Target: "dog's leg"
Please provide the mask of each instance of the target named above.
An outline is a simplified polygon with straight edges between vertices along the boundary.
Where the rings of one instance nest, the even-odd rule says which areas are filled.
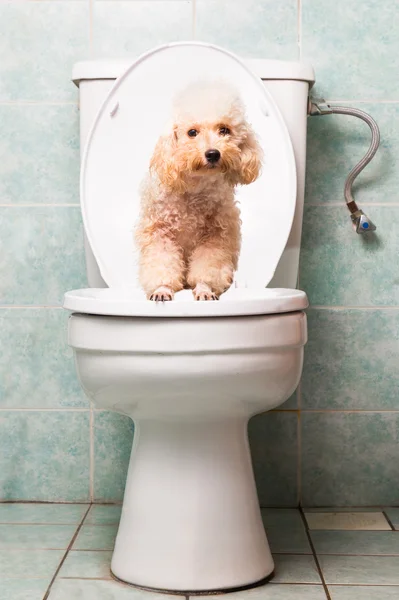
[[[195,249],[190,259],[187,280],[188,284],[193,290],[195,300],[217,300],[221,294],[232,285],[235,263],[235,258],[229,250],[218,246],[217,241],[208,240],[205,244],[201,245]]]
[[[148,299],[155,301],[168,301],[173,299],[175,292],[183,289],[185,265],[181,249],[171,240],[161,238],[153,240],[141,250],[139,269],[139,279]]]

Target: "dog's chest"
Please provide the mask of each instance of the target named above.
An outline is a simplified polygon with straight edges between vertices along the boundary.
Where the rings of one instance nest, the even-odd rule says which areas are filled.
[[[212,228],[217,213],[217,209],[204,202],[191,202],[185,203],[181,206],[175,222],[176,224],[175,233],[179,242],[182,246],[187,248],[196,245],[198,241],[208,234]]]

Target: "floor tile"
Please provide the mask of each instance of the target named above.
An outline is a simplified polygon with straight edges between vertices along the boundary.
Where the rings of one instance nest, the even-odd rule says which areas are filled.
[[[115,581],[72,580],[64,579],[59,579],[54,583],[48,600],[133,600],[165,600],[168,598],[174,598],[182,600],[182,596],[171,596],[149,592],[121,584]],[[319,600],[316,596],[314,600]]]
[[[284,553],[311,554],[311,550],[301,516],[298,510],[294,509],[262,509],[262,516],[270,546],[273,553]]]
[[[321,583],[321,580],[313,556],[303,555],[276,554],[273,556],[275,563],[275,575],[273,579],[273,583]]]
[[[391,531],[390,525],[382,512],[348,512],[305,512],[305,516],[310,530],[364,530],[368,531],[373,530],[386,530]]]
[[[2,524],[0,527],[0,548],[7,549],[66,549],[77,529],[77,525],[38,525],[12,524]]]
[[[89,505],[85,504],[78,505],[60,504],[41,504],[29,503],[25,504],[11,503],[0,503],[0,523],[14,523],[37,524],[79,524],[86,512]]]
[[[267,584],[267,585],[249,590],[233,593],[226,594],[226,599],[231,600],[327,600],[322,585],[305,585]],[[49,600],[53,600],[51,596]],[[59,600],[65,600],[63,598]]]
[[[24,579],[19,581],[14,579],[1,580],[0,596],[0,600],[42,600],[45,593],[51,580],[51,576],[47,579]]]
[[[399,508],[386,508],[385,511],[393,526],[396,530],[399,530]]]
[[[58,575],[61,578],[101,579],[111,579],[110,568],[112,553],[112,551],[70,551]]]
[[[399,557],[383,556],[323,556],[319,556],[319,561],[325,580],[327,584],[387,585],[399,585]],[[399,587],[398,589],[398,599],[399,597]]]
[[[369,555],[399,555],[399,536],[396,532],[366,531],[312,531],[311,536],[317,554],[349,554],[358,555],[362,554]]]
[[[295,506],[298,500],[297,475],[298,427],[298,417],[296,412],[287,413],[268,412],[254,417],[250,420],[248,431],[255,477],[259,500],[261,506],[285,506],[290,507]]]
[[[84,525],[81,529],[73,546],[73,550],[113,550],[115,540],[118,528],[117,526],[107,525],[102,526],[100,525]]]
[[[91,507],[91,508],[85,520],[85,525],[89,524],[96,525],[104,525],[117,524],[119,523],[122,507],[121,505],[95,505]]]
[[[364,587],[356,586],[328,586],[329,592],[332,600],[398,600],[399,596],[399,588],[394,586],[362,586]]]
[[[20,550],[0,549],[0,579],[27,579],[33,576],[38,579],[47,579],[50,581],[63,557],[65,550],[35,550],[33,553],[32,550]],[[11,597],[6,600],[12,600]]]

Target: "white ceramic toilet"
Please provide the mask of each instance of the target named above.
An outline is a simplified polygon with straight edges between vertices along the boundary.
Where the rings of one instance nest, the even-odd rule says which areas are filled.
[[[313,70],[305,64],[263,60],[241,61],[221,49],[204,44],[184,43],[157,48],[134,63],[101,61],[78,63],[72,77],[80,88],[81,142],[86,149],[82,160],[81,199],[86,238],[86,260],[90,288],[66,293],[64,306],[71,311],[68,343],[73,346],[80,383],[96,408],[113,410],[132,417],[136,426],[120,525],[111,565],[112,573],[123,581],[144,587],[181,592],[228,590],[252,585],[271,576],[274,568],[259,509],[247,436],[248,418],[281,405],[293,393],[300,379],[306,338],[306,293],[296,290],[303,207],[308,90],[314,80]],[[137,285],[137,267],[132,232],[139,208],[138,187],[174,91],[193,71],[199,76],[212,65],[213,72],[236,82],[266,154],[262,178],[238,192],[242,213],[243,242],[240,262],[233,287],[217,302],[194,302],[189,290],[177,294],[175,301],[162,304],[147,301]]]

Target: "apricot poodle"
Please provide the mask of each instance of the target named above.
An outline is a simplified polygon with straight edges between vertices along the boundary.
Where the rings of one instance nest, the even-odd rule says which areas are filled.
[[[177,96],[173,109],[173,124],[165,135],[161,136],[155,148],[148,173],[143,181],[141,193],[141,211],[135,235],[140,255],[139,264],[139,279],[148,299],[156,301],[172,300],[176,292],[185,288],[192,288],[195,300],[215,300],[231,286],[239,257],[241,237],[240,232],[240,212],[235,199],[235,189],[238,184],[250,184],[258,178],[261,166],[261,150],[253,130],[246,119],[244,105],[236,92],[230,85],[219,82],[204,82],[191,86]]]

